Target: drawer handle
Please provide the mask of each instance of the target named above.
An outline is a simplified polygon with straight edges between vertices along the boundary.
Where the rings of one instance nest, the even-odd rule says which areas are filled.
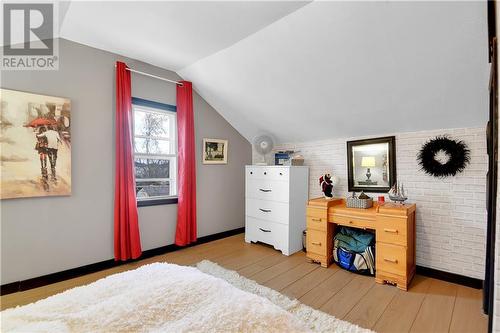
[[[267,175],[267,172],[264,172],[264,175]]]
[[[349,223],[349,224],[353,224],[354,222],[350,220]]]
[[[250,172],[250,174],[253,174],[253,172]]]
[[[267,192],[265,193],[270,192],[273,190],[269,189],[261,189],[263,188],[259,189],[261,192]]]
[[[397,259],[384,258],[384,261],[390,262],[392,263],[396,263],[397,265],[398,261]]]
[[[265,209],[259,208],[260,211],[267,213],[271,212],[271,210],[269,209]]]
[[[388,229],[384,228],[384,232],[393,233],[398,233],[398,230],[396,229]]]
[[[282,172],[278,173],[280,174],[280,176],[284,174]]]
[[[267,233],[272,231],[270,230],[268,230],[260,228],[258,229],[262,231],[262,232],[266,232]]]
[[[322,219],[320,218],[311,218],[311,220],[317,222],[321,222]]]
[[[321,246],[321,242],[311,242],[312,246],[313,245]]]

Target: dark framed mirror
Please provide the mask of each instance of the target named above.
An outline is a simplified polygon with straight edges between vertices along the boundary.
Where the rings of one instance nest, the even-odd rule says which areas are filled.
[[[352,141],[347,141],[348,192],[357,191],[385,193],[389,191],[391,187],[396,181],[396,140],[394,136],[384,137]]]

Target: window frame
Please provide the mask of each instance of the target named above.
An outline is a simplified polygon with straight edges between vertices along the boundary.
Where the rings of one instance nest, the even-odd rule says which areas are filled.
[[[135,97],[132,97],[132,134],[134,147],[133,151],[134,167],[135,165],[135,157],[144,158],[168,159],[175,158],[176,161],[175,166],[175,172],[177,175],[177,161],[178,157],[177,144],[177,124],[171,124],[170,132],[173,127],[175,137],[174,148],[175,154],[163,154],[159,155],[136,153],[135,148],[135,141],[136,137],[143,137],[139,135],[135,136],[135,111],[134,106],[136,106],[153,109],[149,111],[161,113],[167,112],[170,113],[176,113],[176,106]],[[178,195],[173,196],[165,196],[153,198],[136,198],[137,206],[140,207],[160,205],[175,204],[178,202]],[[177,177],[173,178],[154,178],[154,180],[166,180],[177,187]],[[171,137],[161,137],[160,140],[171,141]],[[153,180],[151,179],[141,179],[144,181]],[[137,186],[137,178],[134,184],[134,186]],[[177,115],[175,115],[175,120],[177,119]],[[135,176],[135,169],[134,174]]]

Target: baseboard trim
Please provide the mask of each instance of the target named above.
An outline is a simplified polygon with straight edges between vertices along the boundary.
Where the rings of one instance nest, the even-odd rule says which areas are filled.
[[[159,255],[202,244],[213,241],[232,236],[237,234],[244,233],[245,229],[244,227],[235,229],[201,237],[194,243],[183,247],[173,244],[144,251],[140,257],[134,260],[124,261],[116,261],[113,259],[103,261],[46,275],[25,280],[6,284],[0,286],[0,295],[5,295],[21,291],[24,291],[63,281],[114,267]]]
[[[416,266],[416,272],[417,274],[446,281],[465,286],[477,289],[482,289],[484,281],[479,279],[465,276],[453,273],[442,271],[435,269],[422,266]]]

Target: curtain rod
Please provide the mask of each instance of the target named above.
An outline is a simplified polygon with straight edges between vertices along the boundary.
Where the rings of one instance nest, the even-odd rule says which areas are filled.
[[[143,72],[130,68],[127,67],[126,70],[139,74],[150,77],[158,79],[164,81],[177,84],[178,85],[182,86],[184,85],[180,82],[173,80],[172,80],[158,76],[151,74]],[[116,64],[115,67],[116,69]]]

